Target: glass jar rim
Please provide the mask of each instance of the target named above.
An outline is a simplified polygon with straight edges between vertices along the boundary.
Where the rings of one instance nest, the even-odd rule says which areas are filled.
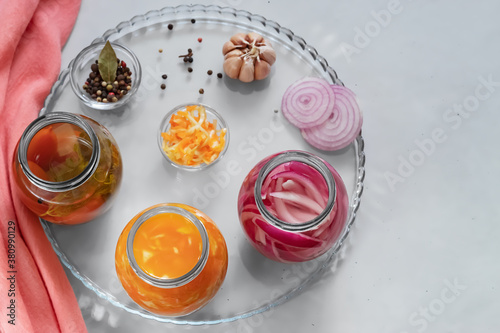
[[[288,150],[280,153],[266,162],[259,172],[254,188],[254,194],[257,207],[259,211],[267,221],[279,228],[286,231],[299,232],[314,228],[322,222],[330,213],[334,206],[336,198],[336,185],[335,180],[331,171],[322,159],[317,156],[305,151],[295,150]],[[313,168],[322,175],[327,185],[328,191],[328,199],[325,207],[321,213],[311,220],[300,223],[292,223],[279,219],[266,208],[263,201],[261,192],[264,181],[271,171],[280,165],[292,161],[301,162]]]
[[[95,171],[99,161],[101,152],[98,137],[91,125],[81,116],[67,112],[54,112],[40,116],[27,126],[20,139],[17,154],[18,161],[23,172],[30,182],[39,187],[47,191],[62,192],[76,188],[88,180]],[[47,126],[56,123],[68,123],[79,127],[89,136],[92,146],[92,151],[88,165],[84,169],[80,174],[70,179],[58,182],[49,181],[37,177],[31,170],[28,164],[27,151],[32,139],[39,131]]]
[[[195,279],[203,270],[208,259],[209,249],[209,242],[207,230],[198,217],[184,208],[167,204],[155,206],[142,213],[136,220],[132,226],[127,237],[126,246],[126,254],[131,267],[137,276],[150,285],[162,288],[174,288],[179,287],[188,283]],[[196,226],[200,234],[202,241],[202,251],[199,260],[191,270],[180,277],[172,278],[157,278],[145,272],[138,264],[135,258],[133,247],[136,233],[142,224],[152,217],[164,213],[173,213],[183,216]]]

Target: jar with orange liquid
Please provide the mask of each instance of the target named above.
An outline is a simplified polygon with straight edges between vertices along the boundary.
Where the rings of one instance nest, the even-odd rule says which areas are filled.
[[[64,112],[53,112],[37,118],[24,131],[16,147],[12,163],[14,183],[14,189],[21,201],[38,216],[48,221],[58,224],[77,224],[90,221],[107,210],[118,189],[122,176],[122,160],[117,144],[109,131],[97,122],[85,116]]]
[[[223,236],[213,221],[202,212],[188,205],[173,203],[155,205],[140,212],[126,225],[118,240],[115,255],[116,272],[126,292],[138,305],[155,314],[173,317],[188,315],[206,305],[216,294],[222,285],[227,271],[228,259],[227,247]]]

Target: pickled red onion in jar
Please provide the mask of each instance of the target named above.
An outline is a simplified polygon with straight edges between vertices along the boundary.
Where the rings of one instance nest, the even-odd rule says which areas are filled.
[[[290,223],[303,223],[311,220],[318,216],[326,207],[328,199],[328,187],[325,180],[317,170],[310,166],[301,162],[295,161],[291,161],[282,164],[271,171],[265,179],[261,191],[263,202],[267,210],[274,216],[280,220]]]
[[[271,155],[258,162],[246,176],[240,188],[238,199],[238,213],[241,225],[250,243],[263,255],[278,262],[302,262],[314,259],[324,254],[332,248],[339,239],[346,225],[348,214],[348,197],[344,183],[338,172],[326,161],[308,152],[290,150]]]

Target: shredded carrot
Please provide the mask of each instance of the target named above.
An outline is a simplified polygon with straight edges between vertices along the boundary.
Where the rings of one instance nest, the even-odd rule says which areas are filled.
[[[204,107],[199,105],[190,105],[174,114],[173,114],[170,120],[170,127],[168,131],[162,133],[163,143],[162,148],[170,159],[175,163],[188,166],[197,166],[203,163],[209,164],[216,160],[224,148],[226,141],[226,127],[217,131],[217,120],[208,121],[206,111]]]

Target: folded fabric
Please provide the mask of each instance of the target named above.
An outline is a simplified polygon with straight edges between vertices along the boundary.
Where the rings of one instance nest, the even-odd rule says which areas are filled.
[[[87,331],[73,291],[60,262],[45,234],[37,217],[27,210],[12,194],[12,185],[11,163],[15,146],[26,126],[35,119],[60,70],[61,64],[61,50],[68,37],[75,22],[80,6],[80,0],[59,1],[55,0],[18,0],[14,1],[0,1],[0,20],[2,24],[2,31],[0,35],[0,273],[0,309],[0,332],[68,332],[75,333]]]

